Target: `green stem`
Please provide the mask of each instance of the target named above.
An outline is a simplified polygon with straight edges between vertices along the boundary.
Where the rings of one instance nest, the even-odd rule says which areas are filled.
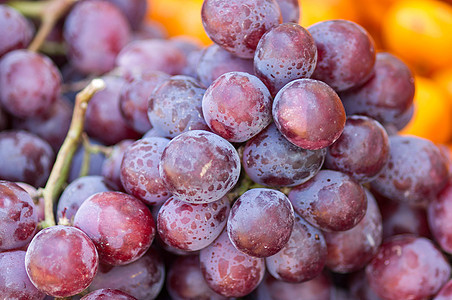
[[[104,81],[100,79],[94,79],[86,88],[77,94],[70,128],[64,142],[59,151],[54,165],[43,192],[45,204],[45,219],[42,225],[43,228],[53,226],[55,225],[55,220],[53,212],[53,205],[55,200],[59,195],[64,187],[70,168],[73,156],[79,144],[83,129],[85,118],[86,109],[90,100],[95,93],[105,87]]]
[[[12,7],[18,11],[23,15],[30,18],[41,18],[47,4],[47,1],[21,1],[17,0],[15,1],[8,1],[6,4]]]

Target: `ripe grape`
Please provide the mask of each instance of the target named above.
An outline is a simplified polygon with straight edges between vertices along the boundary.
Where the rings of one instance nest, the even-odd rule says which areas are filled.
[[[200,130],[193,130],[181,134],[169,142],[162,155],[159,167],[160,175],[165,185],[170,192],[179,199],[185,201],[192,203],[207,203],[215,201],[221,198],[234,187],[238,180],[240,173],[240,159],[236,150],[229,142],[219,136],[209,132]]]
[[[202,274],[199,263],[199,255],[190,255],[192,256],[179,257],[173,262],[169,269],[167,276],[166,286],[172,300],[202,299],[203,300],[226,300],[226,298],[214,292],[207,284]]]
[[[292,143],[304,149],[314,150],[324,148],[330,145],[338,139],[342,132],[345,125],[346,118],[344,109],[341,101],[337,94],[326,84],[320,81],[309,79],[298,79],[289,83],[280,90],[274,99],[272,112],[275,123],[278,129],[282,134],[286,138]]]
[[[127,19],[132,29],[135,30],[139,29],[142,25],[145,18],[146,13],[148,6],[146,0],[108,0],[108,2],[112,3],[120,9]]]
[[[350,230],[338,232],[324,232],[328,251],[326,263],[327,267],[333,271],[339,273],[349,273],[361,269],[374,257],[382,241],[382,218],[376,201],[372,194],[366,190],[367,203],[368,203],[366,213],[362,220],[354,227]]]
[[[108,267],[101,265],[98,272],[89,288],[90,291],[106,288],[118,289],[138,299],[147,299],[151,300],[156,298],[163,286],[165,275],[164,265],[159,254],[154,248],[150,248],[146,253],[146,254],[136,261],[122,266]]]
[[[447,185],[436,198],[431,201],[428,206],[427,214],[427,218],[430,229],[435,240],[440,246],[442,250],[448,253],[452,253],[452,235],[450,217],[452,214],[452,186],[450,180]]]
[[[1,163],[0,174],[0,178],[5,180],[23,182],[27,183],[35,187],[40,187],[44,185],[50,173],[52,165],[54,161],[54,152],[49,144],[37,136],[25,131],[12,130],[0,132],[0,159]]]
[[[68,297],[79,293],[89,286],[93,279],[98,269],[98,255],[94,245],[87,235],[80,230],[74,227],[64,226],[58,225],[41,230],[33,239],[28,247],[25,257],[25,265],[27,273],[32,283],[41,291],[53,297]]]
[[[29,243],[36,231],[38,220],[37,212],[34,204],[29,194],[15,183],[1,180],[0,185],[0,252],[3,251],[21,248]]]
[[[298,23],[300,20],[300,9],[301,11],[300,5],[298,0],[276,0],[280,8],[282,16],[282,22],[285,23]]]
[[[196,73],[201,83],[206,87],[207,87],[216,79],[225,73],[232,72],[246,72],[244,73],[254,74],[253,64],[253,60],[240,58],[227,51],[215,44],[214,44],[202,50],[196,69]]]
[[[147,72],[137,75],[133,78],[125,82],[125,83],[121,90],[119,104],[121,113],[128,125],[138,132],[144,133],[151,129],[152,127],[147,115],[148,107],[148,102],[155,88],[156,88],[166,80],[170,78],[170,76],[161,72],[154,71],[152,72]]]
[[[324,236],[320,230],[314,227],[296,214],[292,233],[288,242],[279,252],[274,255],[265,258],[267,270],[276,279],[288,282],[297,283],[308,281],[320,275],[325,265],[327,256],[327,247]]]
[[[372,188],[382,195],[392,200],[403,202],[413,205],[424,205],[434,199],[439,192],[444,188],[447,183],[448,177],[447,163],[437,147],[430,141],[422,138],[411,136],[389,136],[390,146],[390,154],[389,161],[386,166],[377,178],[371,182]]]
[[[117,300],[137,300],[136,298],[129,295],[119,290],[115,289],[101,289],[94,291],[82,297],[81,300],[108,300],[112,299]]]
[[[388,134],[380,123],[368,117],[351,115],[347,117],[344,130],[338,140],[328,147],[328,151],[325,160],[325,166],[326,168],[343,172],[349,175],[361,183],[371,181],[378,175],[389,160],[389,141]]]
[[[376,53],[374,41],[367,31],[359,25],[353,22],[345,20],[330,20],[317,23],[309,27],[308,29],[315,41],[318,52],[317,66],[311,78],[323,81],[337,91],[343,91],[360,85],[367,81],[372,73],[376,57]]]
[[[356,297],[357,300],[382,300],[382,298],[378,297],[368,284],[366,276],[364,271],[359,271],[361,272],[354,273],[351,277],[349,283],[349,289],[352,295]]]
[[[171,196],[161,207],[158,214],[157,227],[160,238],[167,244],[175,248],[187,251],[195,251],[206,247],[210,244],[220,235],[224,228],[230,211],[229,200],[225,197],[215,202],[200,204],[194,204],[185,202]]]
[[[113,69],[117,55],[121,50],[129,41],[131,37],[131,32],[130,27],[125,17],[118,7],[113,4],[106,1],[82,1],[74,6],[67,17],[64,26],[64,39],[68,47],[68,55],[70,63],[79,71],[85,74],[103,74]]]
[[[273,123],[246,143],[243,153],[243,166],[248,176],[255,182],[261,185],[275,187],[299,185],[307,181],[314,176],[321,169],[326,153],[326,149],[312,150],[303,149],[291,143],[279,132],[274,124]]]
[[[250,293],[256,288],[263,278],[265,271],[264,258],[251,257],[239,251],[234,247],[229,238],[226,229],[222,234],[210,245],[200,251],[200,264],[203,275],[209,287],[218,293],[226,297],[241,297]]]
[[[105,192],[110,190],[105,181],[101,176],[83,176],[85,177],[80,177],[71,182],[65,189],[61,195],[58,202],[57,209],[57,219],[65,218],[71,222],[77,211],[83,202],[88,198],[96,193]]]
[[[415,91],[414,78],[412,73],[406,64],[390,53],[381,52],[377,54],[373,74],[369,80],[363,85],[359,87],[339,94],[344,104],[347,114],[360,114],[369,116],[380,122],[385,127],[392,125],[401,130],[408,122],[411,118],[412,112],[412,105]]]
[[[0,298],[5,300],[10,299],[44,300],[45,294],[37,289],[30,281],[25,269],[25,259],[26,251],[9,251],[0,253],[0,269],[4,272],[0,272]]]
[[[239,72],[230,72],[222,75],[215,80],[207,89],[202,99],[202,110],[205,121],[212,131],[229,141],[234,142],[244,142],[257,134],[271,122],[272,116],[271,110],[272,100],[270,93],[264,84],[256,77],[247,73]]]
[[[317,61],[317,48],[314,40],[310,33],[300,25],[292,23],[283,23],[271,29],[263,35],[258,44],[254,56],[254,69],[256,74],[266,85],[274,97],[282,87],[291,81],[302,78],[309,78],[313,74]]]
[[[169,142],[169,139],[158,137],[142,138],[135,142],[125,150],[123,159],[121,164],[120,177],[122,185],[127,192],[141,200],[148,205],[161,204],[172,195],[165,186],[162,179],[159,174],[159,163],[163,151]]]
[[[10,6],[0,4],[0,57],[9,52],[13,50],[20,49],[27,47],[31,41],[34,31],[32,24],[21,14]]]
[[[32,199],[35,206],[36,213],[38,218],[38,222],[44,221],[45,217],[45,210],[44,205],[45,207],[44,199],[39,193],[37,189],[34,187],[26,183],[20,182],[16,182],[16,184],[26,191],[30,196]]]
[[[132,41],[123,48],[116,59],[116,66],[123,70],[126,76],[135,76],[143,72],[158,71],[172,75],[180,74],[187,64],[185,54],[172,43],[168,40],[156,39],[152,39],[148,40],[140,40]]]
[[[251,256],[258,257],[267,257],[276,254],[286,245],[290,238],[294,224],[294,214],[292,206],[288,198],[282,193],[276,190],[261,188],[255,188],[247,191],[237,199],[231,209],[227,223],[227,229],[229,237],[233,245],[239,250]]]
[[[0,61],[0,101],[6,111],[17,117],[23,118],[41,116],[47,112],[59,96],[61,87],[62,77],[55,64],[47,57],[41,54],[27,50],[14,50],[3,56]]]
[[[80,177],[80,174],[85,154],[85,148],[82,143],[75,153],[72,162],[68,181],[71,182]],[[105,157],[103,153],[89,153],[89,166],[88,175],[94,175],[92,176],[102,175],[102,167],[105,160]],[[93,145],[103,145],[103,144],[91,138],[90,137],[89,143]]]
[[[447,300],[452,298],[452,280],[449,280],[441,289],[438,293],[433,299],[434,300]]]
[[[112,147],[111,154],[103,161],[101,173],[104,178],[113,189],[118,191],[122,191],[123,189],[122,183],[120,178],[121,166],[125,151],[129,146],[135,142],[134,140],[123,140],[117,144]]]
[[[254,52],[259,41],[263,34],[273,27],[281,23],[282,21],[281,11],[276,0],[248,0],[244,1],[232,0],[205,0],[202,7],[201,14],[202,23],[207,34],[214,42],[226,50],[239,57],[251,59],[254,55]]]
[[[122,265],[130,263],[140,258],[149,248],[155,236],[155,223],[149,209],[141,202],[132,196],[118,192],[102,192],[94,195],[85,200],[79,208],[74,218],[74,226],[80,229],[88,235],[94,243],[99,254],[99,258],[100,262],[112,265]]]
[[[289,194],[289,198],[296,212],[310,223],[324,231],[343,231],[351,229],[359,223],[365,215],[367,206],[367,201],[365,192],[362,186],[353,179],[344,173],[330,170],[321,170],[317,175],[305,183],[294,187]]]
[[[205,92],[198,81],[192,77],[179,75],[172,77],[163,83],[158,87],[154,91],[148,103],[148,117],[152,125],[162,136],[169,137],[174,137],[184,132],[191,130],[207,130],[209,129],[203,117],[202,110],[202,98]]]
[[[444,256],[435,246],[430,240],[412,235],[397,235],[387,240],[382,244],[374,258],[366,268],[366,275],[370,285],[377,295],[384,299],[390,300],[403,299],[426,299],[436,294],[439,290],[447,281],[451,272],[451,268]]]
[[[139,134],[130,127],[127,124],[121,113],[120,106],[120,96],[121,90],[125,82],[122,78],[109,75],[102,78],[105,81],[106,87],[95,94],[90,101],[86,112],[85,129],[90,137],[94,138],[107,145],[112,145],[117,143],[124,139],[135,139],[139,137]]]

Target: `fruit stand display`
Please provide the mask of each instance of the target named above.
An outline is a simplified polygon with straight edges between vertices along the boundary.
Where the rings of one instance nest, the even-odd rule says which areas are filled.
[[[452,299],[452,34],[452,1],[433,0],[48,0],[38,1],[0,0],[0,300],[21,299],[158,299],[341,300]]]

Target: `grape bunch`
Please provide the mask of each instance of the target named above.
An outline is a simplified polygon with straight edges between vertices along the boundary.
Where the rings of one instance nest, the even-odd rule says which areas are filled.
[[[409,122],[414,110],[414,77],[407,65],[391,53],[377,52],[372,36],[359,24],[345,20],[323,21],[306,28],[299,25],[300,7],[298,0],[204,0],[199,16],[213,44],[205,46],[187,37],[168,37],[164,28],[145,20],[148,0],[53,0],[0,4],[0,271],[0,299],[136,299],[140,300],[245,299],[251,300],[344,299],[368,300],[429,299],[451,299],[452,199],[451,158],[429,140],[397,133]],[[31,13],[35,7],[41,12],[41,20]]]

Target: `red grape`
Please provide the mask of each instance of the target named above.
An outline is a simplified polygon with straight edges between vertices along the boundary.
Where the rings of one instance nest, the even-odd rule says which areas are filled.
[[[32,283],[40,290],[49,295],[56,297],[68,297],[79,293],[89,286],[93,279],[98,269],[98,255],[94,245],[87,235],[80,230],[74,227],[64,226],[58,225],[41,230],[32,240],[27,250],[25,258],[25,265],[27,273]]]
[[[449,180],[447,185],[438,196],[429,203],[427,213],[427,218],[430,229],[433,236],[435,240],[440,246],[442,250],[450,254],[452,253],[452,225],[450,221],[452,214],[452,181]]]
[[[159,167],[160,176],[168,190],[181,200],[193,203],[207,203],[215,201],[221,198],[234,187],[238,180],[240,173],[240,159],[236,150],[229,142],[219,136],[209,132],[200,130],[193,130],[181,134],[169,142],[162,155]]]
[[[111,3],[112,3],[119,8],[126,17],[132,29],[137,30],[142,25],[145,18],[148,6],[146,0],[106,0]]]
[[[247,191],[237,199],[231,209],[227,223],[227,229],[230,240],[237,249],[251,256],[258,257],[267,257],[276,254],[286,245],[290,238],[294,224],[294,214],[292,206],[288,198],[282,193],[276,190],[260,188],[255,188]]]
[[[26,183],[20,182],[16,182],[16,184],[22,188],[29,194],[32,199],[34,204],[35,204],[36,213],[38,217],[38,222],[44,221],[45,217],[45,210],[44,205],[45,207],[44,199],[41,194],[40,196],[38,190],[38,189]]]
[[[362,186],[346,174],[336,171],[326,170],[322,170],[314,177],[305,183],[293,188],[289,194],[289,198],[296,212],[310,223],[324,231],[343,231],[351,229],[361,221],[366,212],[367,202],[365,192]]]
[[[289,83],[280,90],[276,96],[273,103],[273,117],[278,130],[292,143],[304,149],[314,150],[324,148],[330,145],[338,139],[342,132],[345,125],[346,119],[345,112],[341,101],[337,94],[326,84],[320,81],[309,79],[298,79]]]
[[[202,109],[204,118],[207,124],[213,132],[232,142],[244,142],[257,134],[271,122],[272,116],[271,110],[272,98],[266,86],[256,77],[247,73],[239,72],[228,72],[217,78],[207,89],[202,99]]]
[[[239,251],[234,247],[229,238],[226,229],[211,245],[206,248],[202,249],[200,253],[200,264],[203,275],[209,287],[218,293],[226,297],[241,297],[250,293],[256,288],[263,278],[265,269],[264,259],[249,256]]]
[[[156,229],[154,221],[150,211],[144,204],[137,199],[129,195],[118,192],[102,192],[94,195],[85,200],[79,208],[74,218],[74,226],[80,229],[88,235],[93,241],[99,254],[99,258],[100,262],[113,265],[122,265],[130,263],[138,259],[145,254],[153,241]]]
[[[131,37],[130,27],[125,17],[118,7],[106,1],[81,1],[72,8],[64,24],[64,38],[68,47],[68,54],[70,62],[76,69],[83,73],[90,74],[102,74],[113,69],[117,55],[121,50],[129,41]]]
[[[449,280],[441,289],[438,293],[433,299],[434,300],[448,300],[452,298],[452,280]]]
[[[291,81],[302,78],[309,78],[313,74],[317,61],[317,48],[314,40],[310,33],[300,25],[292,23],[283,23],[271,29],[263,35],[258,44],[254,56],[254,67],[256,75],[264,82],[274,97],[282,87]]]
[[[451,272],[451,268],[443,255],[430,240],[412,235],[397,235],[385,241],[379,249],[375,257],[366,268],[366,275],[370,285],[377,295],[386,300],[411,299],[426,299],[436,294],[449,278]]]
[[[188,203],[173,197],[166,201],[160,209],[158,214],[157,227],[160,238],[167,244],[175,248],[188,251],[195,251],[206,247],[210,244],[220,235],[224,228],[230,211],[229,200],[225,197],[215,202],[200,204]]]
[[[85,148],[82,143],[75,153],[72,162],[68,181],[71,182],[80,177],[80,174],[85,154]],[[102,175],[102,166],[105,160],[105,157],[103,153],[90,153],[89,156],[89,167],[88,165],[89,170],[87,175],[94,175],[92,176]],[[103,144],[91,138],[89,140],[90,144],[97,145],[103,145]]]
[[[102,169],[101,171],[102,175],[108,183],[115,190],[120,191],[124,190],[120,178],[121,166],[125,150],[135,141],[133,140],[123,140],[117,144],[113,146],[111,153],[104,161],[102,165]]]
[[[112,300],[110,299],[119,300],[137,300],[136,298],[129,295],[119,290],[113,289],[101,289],[94,291],[82,297],[81,300]]]
[[[362,84],[368,80],[372,73],[376,57],[376,52],[373,39],[365,29],[359,25],[353,22],[345,20],[330,20],[317,23],[309,27],[308,29],[314,39],[317,46],[318,54],[317,66],[311,78],[323,81],[337,91],[343,91]]]
[[[282,22],[282,18],[280,9],[276,0],[204,0],[201,12],[202,23],[207,34],[214,42],[226,50],[241,58],[252,58],[259,40],[265,32]]]
[[[300,5],[298,0],[276,0],[280,8],[282,16],[282,22],[285,23],[298,23],[300,20],[300,16],[301,10]]]
[[[61,86],[62,76],[54,63],[47,57],[41,54],[27,50],[14,50],[3,56],[0,61],[0,101],[4,109],[15,116],[23,118],[41,116],[46,113],[59,96]]]
[[[320,275],[325,265],[327,256],[327,246],[322,232],[308,223],[303,219],[296,214],[293,230],[288,242],[279,252],[272,256],[266,258],[266,266],[269,273],[278,280],[295,283],[298,283],[310,280]]]
[[[45,294],[37,289],[30,281],[25,269],[25,259],[26,251],[9,251],[7,252],[0,253],[0,268],[3,272],[0,272],[0,298],[6,300],[20,299],[29,300],[44,300]]]
[[[32,24],[21,14],[17,11],[11,7],[7,5],[0,5],[0,57],[9,52],[13,50],[20,49],[27,47],[31,41],[34,31]]]

